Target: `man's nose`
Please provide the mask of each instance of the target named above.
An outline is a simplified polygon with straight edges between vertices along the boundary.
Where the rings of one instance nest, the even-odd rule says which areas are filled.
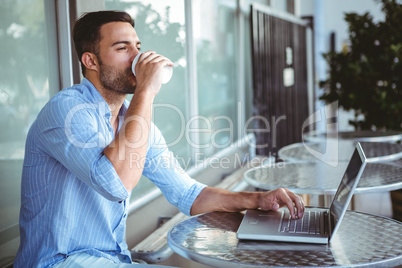
[[[140,54],[140,53],[139,49],[135,47],[133,50],[133,52],[130,58],[131,62],[133,62],[135,57],[139,54]]]

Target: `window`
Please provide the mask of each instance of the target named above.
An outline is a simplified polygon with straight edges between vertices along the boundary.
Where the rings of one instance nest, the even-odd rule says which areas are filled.
[[[236,115],[237,107],[236,51],[235,24],[236,1],[232,0],[230,1],[198,0],[193,2],[193,30],[194,42],[196,47],[197,73],[197,82],[199,117],[198,121],[199,135],[199,142],[198,147],[202,157],[208,157],[231,144],[237,140],[237,119]]]
[[[54,5],[50,4],[45,5],[43,1],[26,0],[10,1],[2,1],[0,21],[0,41],[1,45],[0,58],[0,111],[2,115],[0,119],[1,130],[0,135],[0,226],[0,237],[3,242],[12,234],[18,235],[18,222],[20,203],[20,191],[21,175],[26,135],[30,126],[40,110],[49,99],[50,95],[59,90],[57,55],[56,25],[54,16],[55,12]]]
[[[274,9],[290,13],[290,14],[294,14],[295,12],[295,1],[293,0],[273,0],[269,1],[271,2],[270,4]]]

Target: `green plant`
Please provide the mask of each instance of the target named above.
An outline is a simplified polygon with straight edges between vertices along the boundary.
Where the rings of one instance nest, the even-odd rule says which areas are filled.
[[[345,13],[345,19],[349,26],[349,44],[339,53],[330,52],[323,55],[329,66],[329,76],[327,80],[320,82],[320,87],[324,89],[324,94],[319,98],[328,103],[338,101],[340,106],[348,111],[352,109],[355,113],[355,119],[348,122],[357,129],[364,130],[402,130],[402,5],[398,4],[396,0],[381,0],[383,11],[385,15],[385,21],[374,23],[372,16],[368,13],[361,15],[354,13]]]

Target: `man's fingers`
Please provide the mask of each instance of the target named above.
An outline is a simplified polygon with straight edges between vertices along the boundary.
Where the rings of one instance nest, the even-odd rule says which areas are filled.
[[[293,205],[294,203],[293,210],[294,212],[296,207],[297,210],[297,215],[300,219],[303,215],[304,213],[304,203],[301,197],[286,189],[290,198],[291,198]]]
[[[153,52],[144,52],[144,54],[147,53],[145,56],[144,60],[143,58],[144,63],[153,62],[161,62],[165,63],[162,65],[167,66],[165,65],[173,66],[173,63],[167,58],[166,57],[156,53],[152,51]]]
[[[297,195],[285,188],[281,189],[279,189],[281,192],[281,199],[288,208],[291,216],[293,219],[296,218],[296,208],[297,210],[297,215],[298,217],[302,217],[304,213],[304,204],[302,199]]]
[[[269,192],[265,192],[262,196],[260,203],[260,208],[264,210],[272,210],[276,211],[281,207],[286,206],[288,209],[292,218],[296,218],[296,209],[297,211],[297,217],[302,217],[304,213],[304,204],[302,198],[285,188],[281,188]]]
[[[139,60],[138,61],[139,63],[143,61],[149,57],[151,55],[157,53],[154,51],[145,51],[147,52],[143,52],[140,56]]]
[[[296,196],[298,197],[298,202],[295,202],[297,209],[298,213],[298,217],[300,218],[303,217],[304,212],[305,208],[304,203],[301,197],[300,196]]]
[[[280,208],[280,205],[278,203],[274,202],[273,202],[268,206],[271,207],[271,210],[276,211]]]
[[[302,217],[304,213],[304,203],[301,197],[288,190],[288,195],[289,195],[293,201],[294,205],[296,206],[298,217]]]

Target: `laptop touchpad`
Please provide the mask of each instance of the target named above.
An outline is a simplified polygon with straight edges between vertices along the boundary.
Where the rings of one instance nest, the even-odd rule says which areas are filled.
[[[277,221],[279,222],[281,218],[283,212],[267,211],[261,211],[261,213],[259,213],[258,217],[256,217],[258,220],[259,221],[267,223],[271,223]]]

